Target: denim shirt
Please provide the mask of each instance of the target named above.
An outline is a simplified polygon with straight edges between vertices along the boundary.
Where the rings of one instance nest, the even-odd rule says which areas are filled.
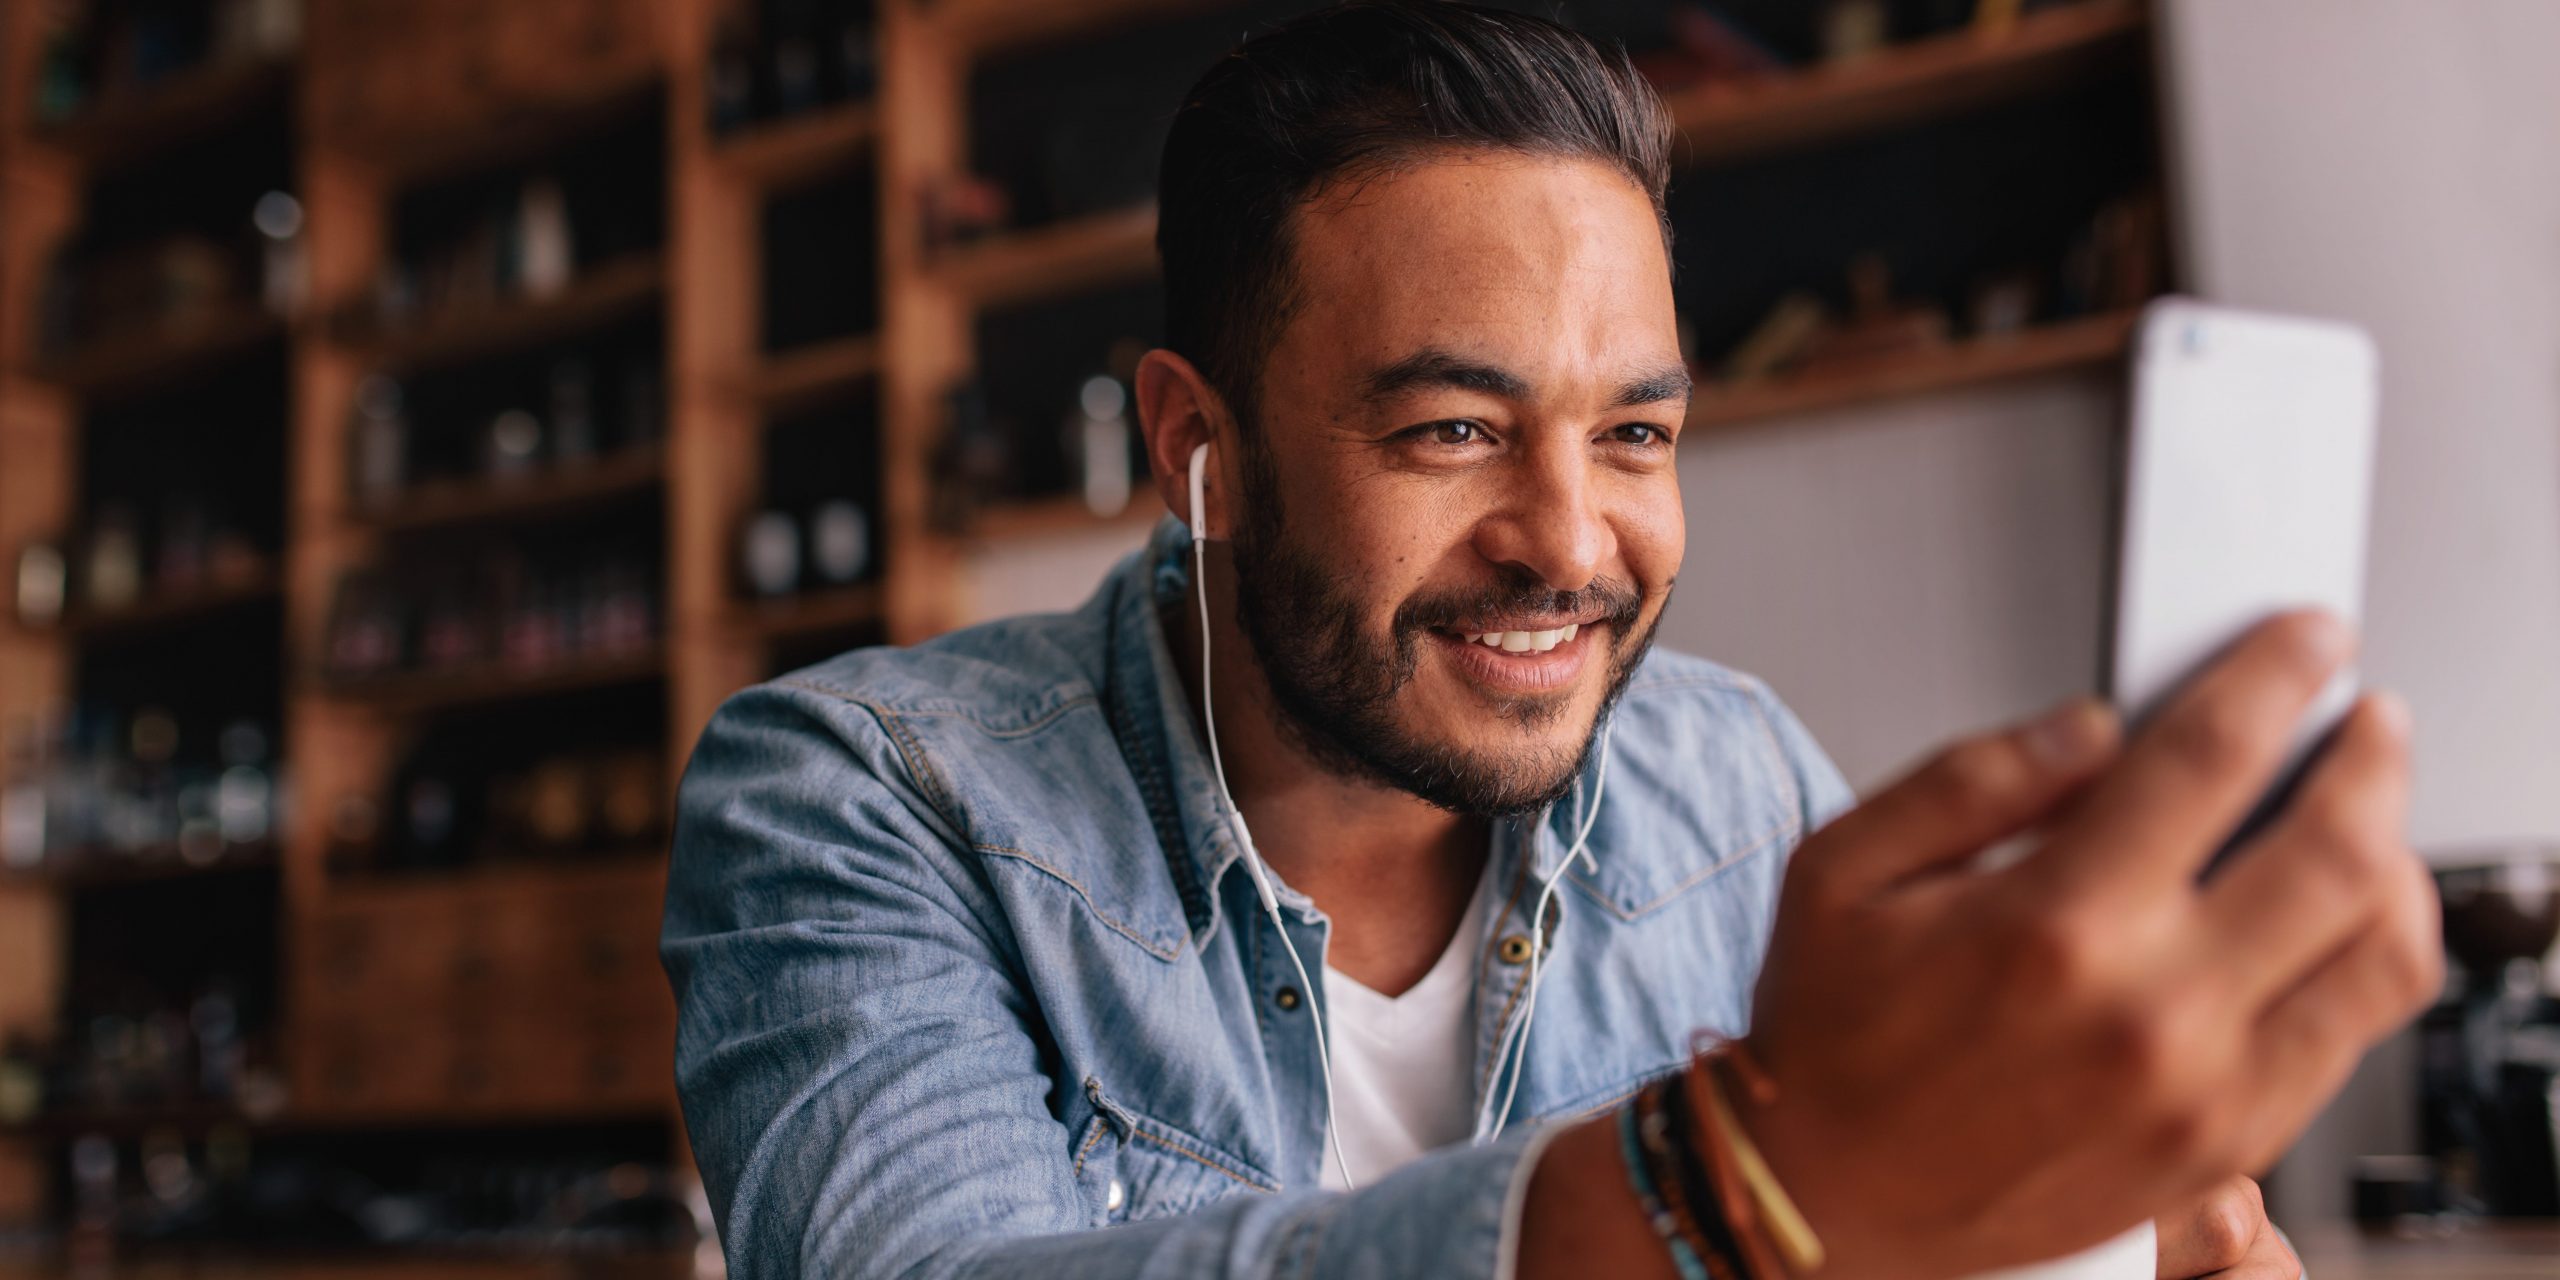
[[[1567,870],[1547,915],[1553,946],[1503,1139],[1436,1152],[1349,1194],[1317,1189],[1326,1113],[1312,1016],[1228,825],[1160,620],[1188,599],[1183,526],[1167,519],[1076,613],[1000,620],[906,649],[860,649],[735,695],[702,734],[681,788],[661,954],[681,1009],[676,1069],[693,1150],[737,1277],[1507,1276],[1520,1204],[1548,1121],[1604,1110],[1684,1060],[1692,1031],[1743,1032],[1787,852],[1848,799],[1848,788],[1796,719],[1756,680],[1695,658],[1655,651],[1614,710],[1605,795],[1588,843],[1597,868]],[[1475,1096],[1511,1087],[1494,1048],[1522,1008],[1529,912],[1564,853],[1579,791],[1537,818],[1494,824],[1487,926],[1475,982]],[[1329,921],[1285,884],[1278,889],[1289,935],[1311,973],[1323,963]]]

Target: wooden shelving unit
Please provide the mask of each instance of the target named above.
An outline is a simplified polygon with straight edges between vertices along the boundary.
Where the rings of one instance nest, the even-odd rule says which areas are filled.
[[[281,354],[289,411],[282,561],[260,578],[37,631],[0,625],[0,720],[48,706],[72,688],[79,646],[241,608],[280,607],[284,630],[282,736],[300,805],[281,826],[272,861],[286,937],[284,1053],[296,1100],[272,1125],[369,1125],[634,1115],[675,1121],[664,1071],[575,1099],[494,1100],[384,1075],[405,1064],[366,1009],[381,1005],[418,1019],[403,1043],[426,1044],[467,993],[441,988],[422,1000],[330,984],[348,939],[393,935],[462,948],[524,912],[593,929],[647,957],[662,896],[663,863],[638,855],[608,867],[502,868],[438,877],[351,877],[331,870],[330,800],[385,789],[404,744],[443,718],[586,694],[658,702],[666,778],[676,778],[701,727],[730,692],[770,674],[776,651],[861,634],[914,643],[960,622],[974,558],[1082,533],[1134,544],[1163,508],[1144,484],[1125,513],[1097,519],[1074,497],[994,507],[957,532],[932,526],[932,462],[950,387],[978,370],[977,322],[988,313],[1142,280],[1154,270],[1154,208],[1138,205],[928,251],[922,197],[968,172],[970,68],[994,52],[1216,9],[1219,0],[879,0],[875,23],[880,82],[874,98],[715,137],[708,126],[710,52],[725,0],[623,0],[622,43],[600,53],[572,39],[525,45],[540,54],[512,71],[470,32],[540,22],[548,6],[417,6],[418,38],[354,46],[353,28],[403,12],[378,0],[312,0],[303,56],[187,75],[53,130],[33,126],[27,93],[0,95],[0,458],[0,558],[72,522],[82,419],[91,407],[265,353]],[[40,359],[35,344],[45,254],[80,218],[85,177],[252,119],[282,103],[292,134],[313,291],[303,320],[242,308]],[[500,666],[343,682],[317,675],[340,575],[438,537],[538,537],[546,521],[655,503],[665,533],[658,643],[619,657],[521,671]],[[369,374],[461,370],[621,326],[662,326],[665,430],[657,444],[503,482],[436,482],[370,508],[349,493],[349,424],[358,388]],[[538,160],[642,117],[663,133],[665,244],[590,268],[557,293],[382,323],[371,305],[403,191]],[[2029,13],[2000,35],[1944,35],[1845,63],[1670,96],[1692,165],[1713,165],[1873,137],[2002,102],[2030,101],[2140,61],[2151,37],[2146,7],[2131,0],[2090,0]],[[875,579],[776,601],[741,599],[735,586],[737,534],[756,503],[769,422],[869,397],[876,405]],[[1891,397],[2105,364],[2122,355],[2131,317],[2109,314],[1730,387],[1702,380],[1688,427],[1714,433]],[[863,167],[877,175],[877,329],[775,352],[761,346],[762,212],[777,193]],[[0,1031],[49,1028],[58,1014],[64,884],[49,876],[0,876]],[[47,1184],[26,1148],[60,1130],[0,1136],[0,1226]],[[0,84],[27,85],[43,5],[0,6]],[[653,965],[650,1004],[613,1028],[615,1055],[673,1026]],[[586,1060],[565,1040],[526,1072]]]
[[[390,504],[355,514],[354,522],[381,532],[408,532],[462,526],[517,523],[557,516],[644,495],[665,481],[664,451],[652,447],[635,449],[508,479],[447,479],[416,485]]]
[[[1669,95],[1665,100],[1686,140],[1686,160],[1693,164],[1723,163],[1920,125],[1958,113],[2054,91],[2140,59],[2150,30],[2147,10],[2134,0],[2083,0],[2023,15],[2009,30],[1994,33],[1960,32],[1922,39],[1837,66],[1819,66],[1741,83],[1714,84]]]
[[[866,103],[835,107],[778,123],[758,126],[721,141],[717,146],[719,164],[739,181],[768,189],[788,188],[860,162],[876,139],[878,130],[877,110]]]
[[[815,343],[762,358],[748,382],[747,395],[769,413],[786,411],[849,391],[878,376],[881,366],[881,345],[876,335],[866,334]]]
[[[1126,527],[1135,538],[1162,517],[1166,510],[1152,490],[1142,487],[1133,493],[1128,507],[1114,516],[1096,516],[1078,496],[996,505],[978,513],[966,533],[971,540],[994,542],[1035,539],[1067,532],[1110,526]]]
[[[1066,293],[1146,275],[1154,269],[1155,210],[1150,205],[1087,217],[1051,226],[1005,234],[944,252],[932,268],[934,283],[971,305],[982,309]]]
[[[743,601],[736,608],[739,625],[767,641],[787,640],[825,633],[838,633],[879,626],[883,618],[882,593],[877,584],[855,584],[844,587],[818,590],[775,599]]]
[[[1718,385],[1702,376],[1685,421],[1687,430],[1729,429],[1822,410],[1835,410],[1895,397],[1952,389],[2074,369],[2103,367],[2124,357],[2136,317],[2130,313],[2112,313],[1986,338],[1978,338],[1846,366],[1783,374],[1741,385]]]
[[[311,684],[312,693],[332,701],[356,705],[384,717],[411,717],[647,682],[664,677],[667,657],[662,648],[653,647],[627,655],[605,658],[569,660],[524,668],[498,661],[459,669],[320,680]]]
[[[93,170],[121,164],[150,152],[217,131],[258,110],[282,104],[291,88],[294,68],[290,60],[262,57],[182,72],[147,89],[93,104],[72,120],[34,133],[37,144],[61,150]]]
[[[582,274],[554,295],[504,299],[430,314],[409,323],[386,327],[369,319],[344,322],[341,337],[353,356],[378,369],[403,370],[454,364],[578,335],[646,312],[663,301],[666,285],[666,266],[658,255],[642,255],[604,264]]]
[[[221,850],[210,862],[189,861],[172,848],[144,856],[99,852],[81,855],[63,867],[31,871],[0,871],[0,882],[72,890],[241,874],[274,872],[279,864],[279,850],[271,842]]]
[[[75,395],[91,398],[118,398],[149,390],[273,346],[288,333],[285,324],[266,310],[245,305],[226,308],[152,328],[111,335],[37,364],[31,375]]]
[[[144,598],[130,605],[112,609],[83,608],[66,612],[55,629],[65,637],[76,640],[126,635],[193,622],[246,607],[278,604],[282,599],[282,579],[271,570],[264,569],[225,581],[210,583],[191,590]]]

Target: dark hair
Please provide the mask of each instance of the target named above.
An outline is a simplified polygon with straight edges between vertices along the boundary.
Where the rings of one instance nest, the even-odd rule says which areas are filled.
[[[1355,0],[1288,22],[1226,54],[1201,77],[1174,118],[1161,160],[1158,245],[1166,291],[1168,345],[1199,367],[1243,424],[1253,422],[1259,368],[1295,306],[1290,265],[1292,217],[1302,202],[1331,184],[1379,176],[1442,149],[1489,149],[1596,160],[1618,168],[1651,197],[1668,247],[1671,229],[1664,208],[1673,125],[1655,93],[1617,48],[1604,52],[1583,35],[1546,19],[1447,0]]]

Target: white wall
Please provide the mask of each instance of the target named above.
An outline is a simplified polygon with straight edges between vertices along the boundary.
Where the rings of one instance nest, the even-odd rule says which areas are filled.
[[[2171,0],[2165,16],[2190,277],[2204,294],[2233,303],[2349,317],[2374,331],[2383,355],[2384,413],[2377,483],[2367,647],[2370,676],[2406,692],[2416,709],[2419,777],[2412,828],[2427,847],[2514,836],[2560,837],[2560,82],[2548,60],[2560,43],[2560,5],[2543,0]]]
[[[2473,841],[2560,836],[2560,145],[2560,81],[2548,64],[2560,41],[2560,5],[2540,0],[2167,0],[2163,19],[2189,275],[2203,294],[2235,303],[2348,317],[2372,329],[2383,353],[2384,403],[2366,639],[2370,678],[2406,692],[2416,713],[2418,776],[2411,828],[2421,847],[2442,855]],[[2345,1163],[2356,1154],[2409,1149],[2413,1052],[2405,1037],[2377,1053],[2288,1162],[2278,1208],[2295,1220],[2343,1214]]]
[[[1684,442],[1681,467],[1689,534],[1685,566],[1661,630],[1661,643],[1708,656],[1768,679],[1861,791],[1885,780],[1935,742],[2097,688],[2112,434],[2119,393],[2115,374],[2086,374],[1807,416]]]

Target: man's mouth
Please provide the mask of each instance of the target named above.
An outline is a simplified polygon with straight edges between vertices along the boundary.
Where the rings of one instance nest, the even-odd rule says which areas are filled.
[[[1473,630],[1455,630],[1454,633],[1470,644],[1480,644],[1509,653],[1544,653],[1573,640],[1583,625],[1579,622],[1569,622],[1560,627],[1544,629]]]
[[[1462,678],[1480,688],[1506,696],[1534,695],[1554,692],[1577,682],[1593,650],[1607,633],[1604,618],[1552,618],[1476,619],[1453,626],[1430,629]]]

